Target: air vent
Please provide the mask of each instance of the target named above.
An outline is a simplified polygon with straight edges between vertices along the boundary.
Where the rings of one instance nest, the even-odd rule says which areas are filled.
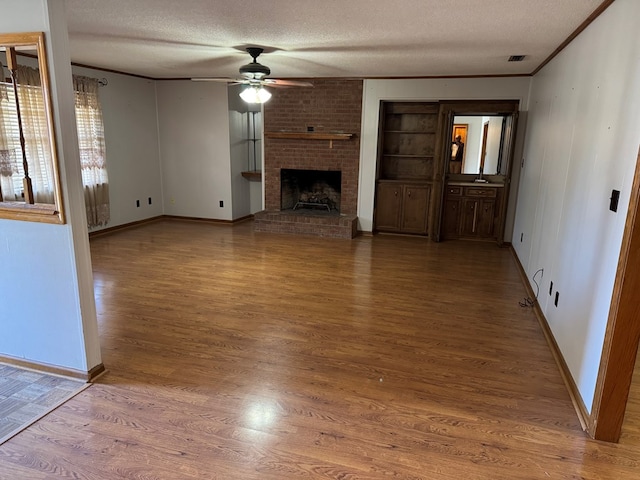
[[[509,57],[508,61],[511,62],[520,62],[524,60],[526,55],[513,55]]]

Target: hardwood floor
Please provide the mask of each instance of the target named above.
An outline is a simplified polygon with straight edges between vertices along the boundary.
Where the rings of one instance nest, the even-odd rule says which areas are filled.
[[[628,434],[618,446],[589,440],[582,431],[567,392],[532,311],[517,304],[526,294],[510,251],[476,241],[432,243],[420,238],[380,236],[341,240],[253,233],[251,222],[233,227],[177,222],[159,222],[91,241],[103,361],[109,372],[81,394],[0,447],[0,479],[263,479],[453,479],[457,480],[536,479],[637,479],[640,475],[640,439]]]

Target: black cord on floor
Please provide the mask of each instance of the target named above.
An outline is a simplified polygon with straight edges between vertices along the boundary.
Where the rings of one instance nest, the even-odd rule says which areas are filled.
[[[535,299],[531,299],[530,297],[526,297],[518,303],[522,308],[534,307],[535,304],[538,298],[539,292],[539,284],[535,277],[539,274],[543,274],[543,269],[541,268],[535,272],[532,278],[533,283],[536,285]]]

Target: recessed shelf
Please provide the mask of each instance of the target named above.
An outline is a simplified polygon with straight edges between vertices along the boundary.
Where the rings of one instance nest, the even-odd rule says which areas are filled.
[[[245,171],[241,172],[241,175],[245,178],[249,179],[250,180],[261,180],[262,178],[262,171],[257,170],[255,171]]]

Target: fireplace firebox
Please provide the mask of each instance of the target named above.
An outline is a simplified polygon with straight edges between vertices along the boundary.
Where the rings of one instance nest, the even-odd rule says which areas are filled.
[[[314,210],[318,212],[340,213],[341,183],[341,171],[281,169],[281,210]]]

